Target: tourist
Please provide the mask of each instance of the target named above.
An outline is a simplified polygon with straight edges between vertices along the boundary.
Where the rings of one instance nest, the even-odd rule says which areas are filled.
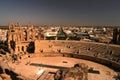
[[[28,64],[30,64],[30,55],[28,53]]]

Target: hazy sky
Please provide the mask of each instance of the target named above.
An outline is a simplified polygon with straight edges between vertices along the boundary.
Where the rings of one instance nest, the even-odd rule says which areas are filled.
[[[28,24],[26,23],[31,22],[36,25],[47,24],[55,24],[68,25],[66,24],[75,25],[120,25],[120,0],[0,0],[0,25],[6,25],[10,22],[19,22],[23,24]]]

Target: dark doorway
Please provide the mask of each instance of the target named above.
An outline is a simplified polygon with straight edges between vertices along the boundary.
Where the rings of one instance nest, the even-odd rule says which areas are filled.
[[[22,51],[24,51],[24,46],[22,46]]]
[[[27,52],[30,53],[34,53],[35,49],[35,45],[33,41],[31,41],[28,46],[27,48]]]

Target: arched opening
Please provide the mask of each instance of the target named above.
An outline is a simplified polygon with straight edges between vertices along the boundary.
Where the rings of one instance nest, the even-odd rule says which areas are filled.
[[[3,69],[0,67],[0,74],[4,73],[3,72]]]
[[[24,51],[24,46],[22,46],[22,51]]]
[[[7,69],[5,69],[5,73],[9,75],[10,73],[11,72]]]
[[[27,41],[27,31],[24,31],[24,40]]]
[[[32,41],[31,41],[28,46],[27,48],[27,52],[30,53],[34,53],[35,49],[35,43]]]

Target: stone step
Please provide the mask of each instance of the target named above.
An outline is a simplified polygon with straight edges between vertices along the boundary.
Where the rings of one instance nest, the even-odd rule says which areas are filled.
[[[50,72],[46,71],[36,80],[44,80],[44,79],[48,74]]]

